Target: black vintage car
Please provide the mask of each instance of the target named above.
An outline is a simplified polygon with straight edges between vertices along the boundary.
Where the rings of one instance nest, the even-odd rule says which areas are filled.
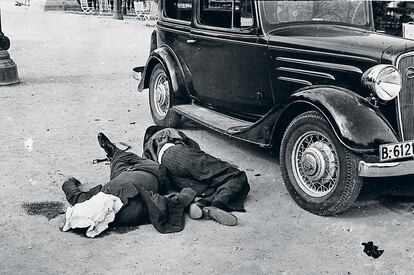
[[[176,127],[183,116],[224,134],[268,148],[280,148],[280,166],[286,187],[295,202],[303,208],[319,215],[334,215],[347,209],[357,197],[365,177],[383,177],[414,174],[414,41],[375,33],[371,3],[363,1],[283,1],[223,0],[159,0],[159,19],[151,39],[151,51],[146,66],[133,69],[140,80],[138,91],[149,88],[149,101],[152,117],[157,125]]]

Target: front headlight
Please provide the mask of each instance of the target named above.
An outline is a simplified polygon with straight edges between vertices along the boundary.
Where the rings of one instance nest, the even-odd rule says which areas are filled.
[[[362,84],[367,86],[379,99],[386,101],[392,100],[394,98],[398,95],[401,89],[401,76],[397,68],[391,65],[376,65],[367,70],[363,75],[361,79],[362,80]]]

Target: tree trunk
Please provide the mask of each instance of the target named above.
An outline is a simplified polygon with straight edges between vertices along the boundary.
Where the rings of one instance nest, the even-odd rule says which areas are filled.
[[[127,14],[127,5],[126,0],[122,0],[122,14],[125,15]]]
[[[122,9],[122,0],[114,0],[114,1],[113,18],[119,20],[123,20]]]

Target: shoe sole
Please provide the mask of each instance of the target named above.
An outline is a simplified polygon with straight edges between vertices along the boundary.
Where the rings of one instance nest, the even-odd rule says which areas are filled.
[[[208,211],[208,215],[210,218],[223,225],[230,226],[234,226],[236,225],[238,221],[237,217],[230,213],[218,208],[214,207],[205,207],[204,210]]]
[[[189,217],[193,219],[200,219],[202,216],[203,212],[201,208],[195,203],[192,203],[189,208]]]
[[[176,196],[178,196],[178,200],[183,207],[186,207],[190,205],[194,200],[196,196],[196,193],[193,189],[189,188],[185,188],[181,190],[181,192]]]

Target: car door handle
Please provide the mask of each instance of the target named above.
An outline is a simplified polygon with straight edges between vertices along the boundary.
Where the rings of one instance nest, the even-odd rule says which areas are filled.
[[[189,39],[185,41],[188,42],[186,43],[193,44],[197,42],[195,39]]]

